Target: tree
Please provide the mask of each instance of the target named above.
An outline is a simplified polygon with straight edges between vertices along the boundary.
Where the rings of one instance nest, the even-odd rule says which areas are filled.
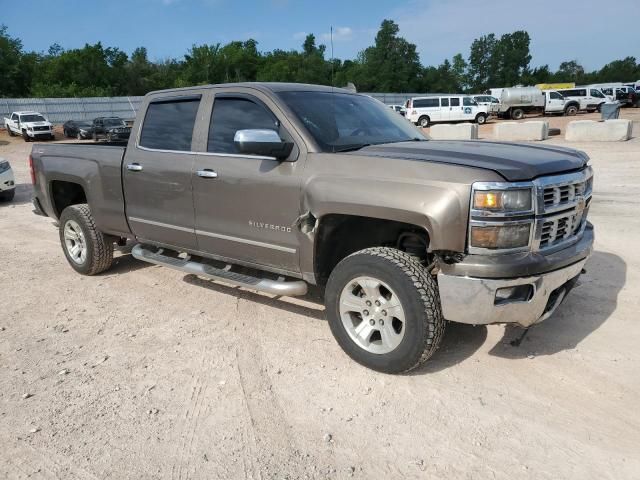
[[[20,96],[26,94],[27,90],[20,81],[23,76],[21,73],[22,47],[22,43],[19,39],[9,36],[6,25],[0,25],[0,97]]]
[[[471,89],[478,92],[482,92],[488,88],[494,71],[495,65],[494,53],[496,48],[497,41],[494,34],[492,33],[474,40],[471,45],[468,66],[468,76]]]
[[[399,28],[397,24],[391,20],[383,20],[376,36],[374,45],[364,50],[362,57],[363,69],[365,74],[364,85],[358,86],[371,91],[389,91],[406,92],[414,90],[417,85],[417,80],[422,68],[416,46],[403,38],[398,36]]]

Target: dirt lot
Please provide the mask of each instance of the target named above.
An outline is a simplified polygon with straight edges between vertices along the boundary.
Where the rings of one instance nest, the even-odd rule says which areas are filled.
[[[502,326],[478,327],[449,324],[441,350],[423,369],[406,376],[385,376],[357,366],[344,355],[331,337],[322,308],[312,297],[301,299],[275,298],[203,280],[160,267],[143,264],[120,252],[115,269],[97,277],[81,277],[66,264],[52,220],[32,215],[26,158],[32,146],[1,132],[0,155],[12,161],[19,186],[15,201],[0,208],[0,478],[114,479],[423,478],[470,479],[632,479],[640,476],[640,376],[637,369],[640,362],[640,249],[640,138],[620,144],[572,144],[590,153],[596,173],[595,196],[590,216],[597,230],[596,249],[581,283],[552,319],[532,329],[519,348],[510,344],[520,331]],[[556,137],[544,143],[565,143]]]

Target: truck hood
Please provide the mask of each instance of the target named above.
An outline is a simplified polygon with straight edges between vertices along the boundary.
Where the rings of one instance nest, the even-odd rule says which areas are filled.
[[[420,161],[443,163],[491,170],[499,174],[509,181],[522,181],[531,180],[541,176],[557,174],[584,168],[589,160],[588,156],[583,152],[564,147],[478,141],[440,141],[431,140],[420,142],[403,142],[369,146],[352,153],[358,155],[395,158]]]
[[[51,126],[51,123],[49,122],[44,122],[41,121],[37,122],[23,122],[19,125],[23,125],[28,127]]]

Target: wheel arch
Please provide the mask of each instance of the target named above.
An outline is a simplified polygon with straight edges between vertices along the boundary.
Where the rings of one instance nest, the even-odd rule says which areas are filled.
[[[412,253],[420,258],[427,259],[431,237],[428,227],[419,224],[400,221],[394,219],[350,214],[343,214],[329,213],[317,219],[315,239],[313,253],[313,266],[316,282],[320,285],[324,285],[333,269],[341,260],[358,251],[372,247],[388,246]]]

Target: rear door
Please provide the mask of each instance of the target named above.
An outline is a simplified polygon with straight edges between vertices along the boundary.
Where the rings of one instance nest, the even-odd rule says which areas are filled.
[[[448,120],[452,121],[456,121],[463,120],[463,108],[461,104],[461,97],[449,97],[449,113]]]
[[[209,253],[222,259],[289,272],[299,272],[298,252],[299,244],[294,223],[300,214],[301,176],[305,157],[301,141],[292,134],[293,130],[286,118],[269,97],[257,91],[241,89],[222,89],[215,92],[211,112],[206,116],[211,119],[201,153],[196,156],[193,177],[196,233],[200,251]],[[274,158],[239,153],[234,143],[235,132],[246,129],[275,129],[282,139],[292,140],[296,145],[290,158],[298,161],[279,161]]]
[[[131,230],[139,240],[192,250],[197,249],[192,187],[192,174],[194,159],[192,144],[194,128],[203,93],[190,93],[186,95],[176,95],[152,99],[149,104],[135,142],[135,146],[130,146],[126,151],[123,167],[123,177],[127,217]]]

